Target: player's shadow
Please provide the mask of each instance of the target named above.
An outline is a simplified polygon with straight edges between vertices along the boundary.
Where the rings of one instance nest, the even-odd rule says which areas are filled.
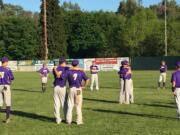
[[[31,90],[23,89],[12,89],[15,91],[24,92],[37,93],[42,93],[42,91]]]
[[[137,104],[135,105],[140,105],[153,107],[168,108],[176,108],[176,106],[170,105],[160,104],[156,104],[152,103],[154,104]]]
[[[83,100],[88,101],[100,102],[107,103],[117,103],[115,104],[119,103],[116,101],[112,101],[100,99],[93,99],[87,98],[83,98]]]
[[[119,87],[115,87],[107,86],[100,86],[100,88],[105,89],[121,89]]]
[[[106,113],[110,113],[124,115],[131,116],[144,117],[151,118],[160,119],[164,119],[177,120],[176,118],[163,116],[150,114],[146,114],[134,113],[130,112],[118,111],[109,110],[99,109],[92,109],[92,111],[100,112],[103,113],[101,112]]]
[[[12,110],[11,113],[12,115],[17,116],[28,118],[37,120],[44,121],[53,122],[54,120],[55,119],[47,116],[45,116],[33,113],[25,112],[16,110]]]

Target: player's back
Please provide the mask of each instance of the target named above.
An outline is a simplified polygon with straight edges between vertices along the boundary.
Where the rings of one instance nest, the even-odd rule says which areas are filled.
[[[82,85],[81,86],[82,80],[86,80],[86,77],[84,72],[79,70],[69,70],[68,73],[68,79],[69,85],[72,89],[72,87],[80,88]]]
[[[14,77],[11,70],[9,69],[11,68],[6,67],[6,68],[2,66],[0,66],[0,84],[10,84],[12,79],[13,81],[14,79]]]
[[[174,79],[176,83],[176,87],[180,88],[180,70],[178,70],[174,72],[173,75],[173,81]]]

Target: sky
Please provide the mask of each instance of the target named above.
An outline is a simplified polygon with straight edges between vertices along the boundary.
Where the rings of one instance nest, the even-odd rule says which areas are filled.
[[[65,1],[67,2],[71,1],[73,3],[78,3],[80,5],[81,9],[88,11],[95,11],[99,10],[110,11],[116,11],[118,7],[119,3],[122,0],[61,0],[61,3]],[[40,1],[42,0],[3,0],[5,4],[6,3],[9,3],[22,6],[25,10],[28,10],[33,12],[37,11],[38,13],[40,10],[40,3],[41,5]],[[150,5],[155,4],[156,4],[162,1],[163,0],[143,0],[143,5],[147,7]],[[177,3],[180,4],[180,0],[177,0]]]

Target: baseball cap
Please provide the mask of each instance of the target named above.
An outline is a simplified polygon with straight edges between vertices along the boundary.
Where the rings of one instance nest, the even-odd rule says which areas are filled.
[[[72,62],[72,66],[77,66],[79,63],[79,61],[77,60],[73,60]]]
[[[123,63],[123,65],[128,65],[130,63],[126,60],[124,60]]]
[[[66,60],[64,57],[60,57],[62,58],[59,58],[59,64],[61,64],[67,61]]]
[[[180,67],[180,61],[177,61],[176,64],[177,67]]]
[[[3,57],[1,60],[1,62],[8,62],[9,61],[7,57]]]

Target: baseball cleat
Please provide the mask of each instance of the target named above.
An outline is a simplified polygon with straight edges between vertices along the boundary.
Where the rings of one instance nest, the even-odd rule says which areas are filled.
[[[9,118],[5,120],[6,125],[7,124],[10,123],[10,118]]]

